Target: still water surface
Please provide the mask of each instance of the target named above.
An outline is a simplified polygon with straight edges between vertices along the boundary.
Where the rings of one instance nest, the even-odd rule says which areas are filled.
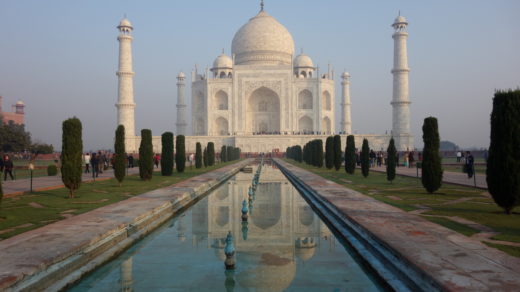
[[[93,272],[69,290],[74,291],[355,291],[379,291],[384,290],[359,265],[353,258],[350,251],[339,242],[292,185],[276,167],[264,163],[260,177],[260,185],[248,206],[250,210],[248,221],[242,223],[241,212],[243,199],[249,201],[248,192],[253,173],[239,173],[182,214],[174,218],[110,262]],[[233,233],[236,252],[236,269],[232,272],[225,272],[224,253],[225,239],[229,230]],[[253,166],[254,173],[258,166]]]

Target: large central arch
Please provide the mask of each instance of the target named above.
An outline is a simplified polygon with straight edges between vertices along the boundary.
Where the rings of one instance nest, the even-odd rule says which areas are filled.
[[[267,133],[280,132],[280,99],[277,93],[266,87],[260,87],[251,93],[248,99],[246,111],[246,131],[252,133]]]

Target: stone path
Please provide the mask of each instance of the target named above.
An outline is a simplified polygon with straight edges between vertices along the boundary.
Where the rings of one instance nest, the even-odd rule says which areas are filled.
[[[227,179],[252,160],[244,160],[183,181],[173,185],[158,189],[109,205],[23,233],[0,242],[0,291],[58,291],[111,258],[151,231],[174,214],[191,203],[209,190]]]
[[[454,231],[428,221],[420,216],[412,214],[335,183],[317,175],[280,160],[276,160],[280,165],[288,170],[304,185],[313,191],[333,209],[354,224],[361,227],[394,252],[410,267],[417,267],[446,291],[516,291],[520,286],[520,259],[506,254],[498,250],[489,247],[474,238],[464,236]]]
[[[2,182],[2,186],[5,197],[10,197],[15,196],[21,194],[25,192],[30,192],[30,178],[26,178],[28,179],[8,180]],[[33,191],[41,191],[58,188],[64,187],[60,175],[56,176],[49,176],[37,177],[33,178]],[[100,174],[95,180],[106,180],[114,177],[113,170],[109,169]],[[91,173],[83,173],[82,180],[84,182],[89,182],[94,180]],[[138,167],[128,169],[128,174],[137,174],[139,171]]]
[[[452,172],[444,171],[443,176],[443,182],[466,186],[475,187],[475,180],[472,178],[468,180],[467,174],[460,172]],[[407,176],[412,177],[417,177],[417,170],[415,167],[411,168],[401,167],[397,167],[395,172],[399,175]],[[486,189],[487,191],[487,185],[486,178],[485,174],[477,173],[475,176],[476,180],[476,184],[477,188]],[[371,171],[386,172],[386,166],[379,167],[374,167],[370,169]],[[418,176],[421,177],[421,169],[419,169]]]

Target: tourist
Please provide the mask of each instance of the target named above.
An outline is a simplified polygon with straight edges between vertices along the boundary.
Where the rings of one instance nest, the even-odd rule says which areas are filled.
[[[105,160],[104,156],[101,151],[98,151],[97,156],[98,161],[97,166],[98,166],[97,169],[96,178],[99,173],[103,173],[103,171]]]
[[[414,152],[412,151],[410,151],[409,156],[409,167],[413,167],[414,161],[415,161],[414,156]]]
[[[92,167],[92,171],[93,177],[98,177],[99,169],[98,167],[99,161],[98,157],[97,157],[95,152],[93,152],[91,156],[90,162]]]
[[[466,153],[465,169],[468,176],[468,178],[472,178],[474,174],[474,158],[472,154],[468,151]]]
[[[159,168],[160,156],[159,154],[155,154],[154,159],[154,164],[156,168]]]
[[[461,159],[462,155],[461,151],[459,151],[456,153],[457,161],[457,162],[461,162]]]
[[[404,161],[404,167],[408,167],[409,165],[409,155],[408,151],[406,151],[403,156],[405,157],[403,157]]]
[[[4,181],[6,181],[8,173],[11,178],[11,180],[14,180],[12,172],[14,166],[12,161],[8,155],[5,155],[3,160],[4,166]]]
[[[128,168],[133,168],[134,166],[134,158],[132,154],[131,154],[127,157],[128,163]]]
[[[89,166],[90,166],[90,162],[91,158],[89,153],[86,153],[84,156],[85,169],[85,173],[90,173]]]

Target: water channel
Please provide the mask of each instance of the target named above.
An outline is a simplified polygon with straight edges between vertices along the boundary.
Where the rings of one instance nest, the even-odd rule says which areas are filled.
[[[116,258],[87,276],[68,291],[381,291],[385,289],[358,262],[353,252],[338,241],[334,235],[280,171],[274,165],[264,164],[262,168],[258,188],[249,203],[248,189],[258,165],[253,165],[253,173],[240,172],[183,213],[175,217]],[[226,272],[224,264],[225,257],[224,253],[225,239],[230,230],[234,237],[236,270]],[[241,220],[243,199],[248,201],[249,217],[246,223]]]

